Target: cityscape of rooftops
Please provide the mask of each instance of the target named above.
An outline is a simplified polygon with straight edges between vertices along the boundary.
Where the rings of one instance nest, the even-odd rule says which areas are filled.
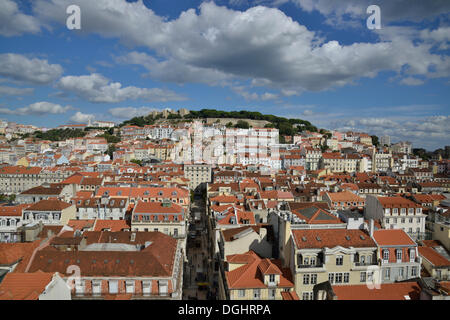
[[[149,303],[172,299],[174,314],[212,318],[240,315],[277,316],[276,301],[293,300],[306,305],[308,301],[351,300],[450,300],[450,0],[197,0],[175,1],[153,0],[0,0],[0,300],[144,300]],[[221,305],[220,309],[200,302],[209,300]]]

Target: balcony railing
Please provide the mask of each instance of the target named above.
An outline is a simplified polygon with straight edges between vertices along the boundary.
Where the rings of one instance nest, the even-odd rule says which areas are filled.
[[[371,263],[365,262],[354,262],[355,266],[364,266],[377,265],[377,262],[369,262]]]
[[[297,267],[302,269],[307,268],[321,268],[323,267],[323,263],[319,263],[317,264],[305,264],[297,265]]]

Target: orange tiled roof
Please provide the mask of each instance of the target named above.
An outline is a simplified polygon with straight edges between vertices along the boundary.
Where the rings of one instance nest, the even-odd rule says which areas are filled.
[[[403,282],[399,283],[381,284],[379,289],[371,289],[366,284],[358,285],[340,285],[332,287],[335,294],[338,300],[406,300],[405,296],[409,296],[411,300],[419,300],[420,290],[420,286],[415,282]]]
[[[104,229],[108,229],[112,232],[115,232],[122,231],[125,229],[131,229],[131,228],[127,220],[96,220],[95,223],[94,230],[92,231],[103,231]]]
[[[418,247],[419,253],[422,257],[429,261],[433,266],[437,267],[441,267],[450,266],[450,260],[449,260],[440,254],[434,249],[430,247]]]
[[[68,203],[58,200],[42,200],[38,202],[25,209],[25,211],[61,211],[73,205],[69,203]]]
[[[273,274],[280,274],[280,282],[278,287],[293,288],[294,284],[292,280],[292,275],[289,268],[281,268],[281,262],[277,260],[262,259],[257,254],[252,251],[250,251],[244,254],[230,256],[231,260],[228,260],[229,263],[245,263],[244,265],[233,270],[225,273],[226,280],[230,289],[251,288],[268,288],[264,283],[264,279],[262,276],[261,269],[263,269],[267,272],[277,272]]]
[[[421,208],[421,205],[418,204],[412,201],[405,198],[398,196],[394,196],[396,197],[377,197],[378,200],[383,207],[384,208]]]
[[[377,247],[376,244],[365,231],[361,230],[333,229],[306,229],[302,230],[291,230],[296,245],[298,249],[317,248],[325,248],[323,247],[333,248],[337,246],[347,247]]]
[[[403,230],[399,229],[380,229],[382,230],[377,230],[373,232],[373,237],[379,246],[400,245],[417,245]]]
[[[3,280],[0,285],[0,300],[38,300],[39,296],[44,292],[46,287],[52,280],[54,273],[46,273],[38,271],[34,273],[8,273]]]

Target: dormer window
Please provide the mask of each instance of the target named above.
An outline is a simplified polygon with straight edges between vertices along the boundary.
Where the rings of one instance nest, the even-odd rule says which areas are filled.
[[[396,257],[398,262],[400,261],[401,263],[402,257],[402,250],[398,249],[397,251],[396,249]]]
[[[383,259],[385,262],[389,261],[389,250],[383,250]]]
[[[411,249],[410,252],[410,262],[414,262],[415,258],[415,249]]]
[[[269,277],[269,282],[274,283],[275,281],[275,274],[270,274]]]

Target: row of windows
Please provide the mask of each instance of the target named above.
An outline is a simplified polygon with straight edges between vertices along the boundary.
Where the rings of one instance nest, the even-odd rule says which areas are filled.
[[[303,284],[306,285],[313,284],[317,284],[317,274],[304,274],[303,277]]]
[[[253,293],[253,299],[255,299],[256,300],[261,298],[261,289],[252,289]],[[275,299],[276,295],[276,289],[268,289],[269,299]],[[238,296],[239,298],[243,298],[246,297],[246,289],[241,289],[239,290],[238,291]],[[286,291],[289,291],[289,289],[286,289]]]
[[[414,211],[417,213],[421,213],[422,211],[422,209],[421,208],[417,208],[414,210],[414,208],[408,208],[408,213],[410,214],[414,214]],[[392,208],[392,214],[398,214],[399,211],[398,208]],[[400,213],[402,214],[406,214],[406,208],[400,208]],[[390,214],[391,213],[391,209],[390,208],[386,208],[385,211],[386,214]]]
[[[349,283],[350,277],[350,273],[346,272],[344,273],[329,273],[329,281],[331,284],[348,283]]]
[[[402,260],[403,250],[401,249],[396,249],[395,252],[397,261],[401,261]],[[389,261],[390,253],[391,252],[387,249],[384,249],[383,252],[383,260],[385,261]],[[415,249],[410,249],[409,253],[410,259],[410,261],[414,261],[415,259],[416,254]]]
[[[392,223],[398,223],[398,218],[392,218]],[[406,223],[406,218],[401,218],[400,221],[400,223]],[[414,222],[414,218],[408,218],[408,222],[410,223],[412,223]],[[416,222],[418,223],[421,223],[421,218],[416,218]],[[391,222],[390,218],[386,218],[386,223],[390,223]]]

